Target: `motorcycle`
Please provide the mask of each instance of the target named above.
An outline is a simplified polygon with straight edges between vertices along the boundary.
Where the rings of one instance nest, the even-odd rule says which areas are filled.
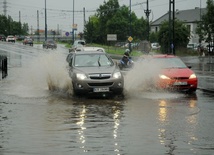
[[[119,60],[119,64],[118,65],[121,71],[122,70],[129,70],[133,68],[134,64],[134,62],[131,58],[130,56],[128,59],[128,62],[126,63],[121,59]]]

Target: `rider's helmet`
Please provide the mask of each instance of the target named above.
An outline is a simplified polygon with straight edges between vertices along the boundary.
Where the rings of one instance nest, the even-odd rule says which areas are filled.
[[[130,50],[128,49],[126,49],[125,52],[130,53]]]
[[[128,49],[126,49],[124,55],[124,56],[129,57],[129,54],[130,50]]]

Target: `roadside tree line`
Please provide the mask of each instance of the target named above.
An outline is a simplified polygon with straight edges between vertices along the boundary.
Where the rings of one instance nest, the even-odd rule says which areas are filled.
[[[109,1],[104,1],[103,5],[100,5],[95,14],[89,18],[88,22],[85,24],[84,33],[84,37],[88,43],[107,44],[107,34],[117,34],[117,41],[127,41],[128,37],[131,35],[134,41],[146,40],[147,32],[147,27],[148,21],[142,17],[138,18],[133,10],[130,16],[130,12],[129,7],[124,5],[120,7],[118,0],[107,0]],[[214,4],[213,0],[207,0],[207,13],[202,16],[202,20],[198,22],[198,28],[196,32],[199,36],[201,41],[206,40],[204,41],[211,40],[214,35]],[[190,31],[187,27],[183,22],[176,19],[174,22],[174,48],[185,48],[189,42],[190,38]],[[169,21],[164,21],[160,27],[160,31],[155,33],[150,33],[150,42],[159,42],[162,48],[162,51],[167,51],[169,44]]]
[[[0,34],[4,34],[5,36],[12,35],[27,35],[29,28],[27,23],[22,24],[21,22],[13,21],[13,18],[12,20],[11,16],[0,15]]]
[[[132,37],[135,41],[140,40],[145,40],[146,38],[146,32],[147,26],[146,28],[147,21],[142,17],[143,18],[138,18],[134,12],[132,11],[130,15],[130,11],[128,7],[124,5],[120,7],[118,0],[109,0],[106,2],[105,0],[103,5],[100,5],[96,12],[93,16],[89,17],[89,19],[85,26],[84,33],[84,37],[89,44],[91,42],[101,44],[106,44],[107,33],[108,34],[117,34],[117,39],[118,41],[122,41],[127,40],[127,38],[131,35]]]

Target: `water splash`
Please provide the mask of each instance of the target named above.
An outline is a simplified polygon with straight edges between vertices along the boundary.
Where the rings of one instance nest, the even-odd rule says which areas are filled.
[[[71,80],[68,74],[67,65],[66,60],[65,62],[66,55],[58,51],[53,51],[45,53],[40,53],[39,56],[28,60],[26,60],[25,65],[21,66],[21,68],[12,68],[11,72],[15,78],[10,81],[10,85],[8,88],[8,93],[22,97],[39,97],[48,96],[50,92],[50,90],[53,91],[62,91],[60,92],[71,94],[72,92],[71,84]]]
[[[161,69],[158,65],[152,64],[151,63],[149,60],[141,59],[140,59],[134,63],[134,68],[127,72],[127,73],[125,76],[125,89],[130,92],[137,90],[137,91],[142,90],[140,91],[151,89],[153,89],[154,81],[154,77],[158,77],[158,73],[159,74]]]

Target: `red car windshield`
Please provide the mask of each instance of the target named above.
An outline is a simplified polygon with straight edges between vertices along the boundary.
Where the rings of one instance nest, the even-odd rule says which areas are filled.
[[[161,67],[162,68],[187,68],[186,64],[179,58],[177,57],[172,57],[170,58],[156,58],[152,59],[152,63],[153,63]]]

